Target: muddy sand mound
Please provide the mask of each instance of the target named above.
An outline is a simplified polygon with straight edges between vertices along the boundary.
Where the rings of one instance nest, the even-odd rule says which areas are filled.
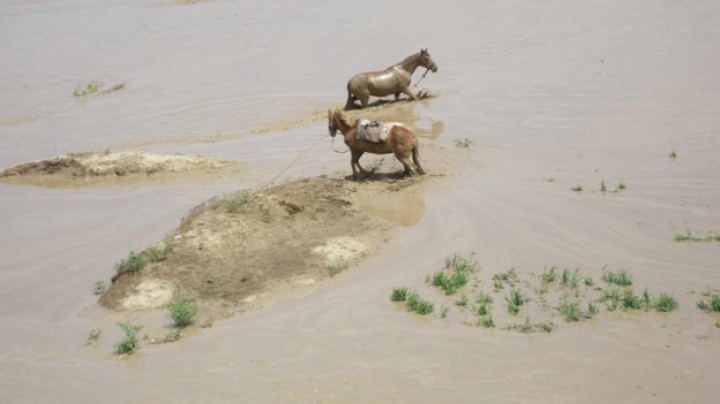
[[[383,200],[388,201],[394,195],[401,199],[403,193],[422,190],[423,177],[401,180],[402,187],[392,180],[358,183],[337,179],[304,179],[252,193],[246,192],[212,200],[194,209],[183,221],[180,227],[159,244],[139,253],[133,253],[116,267],[117,271],[112,284],[100,299],[101,305],[118,310],[163,307],[174,294],[189,297],[235,312],[243,310],[249,303],[283,294],[332,276],[354,265],[386,241],[386,233],[394,224],[380,216],[367,214],[363,208],[374,195],[385,194]]]
[[[145,179],[151,177],[158,177],[164,174],[172,174],[192,172],[214,172],[232,167],[234,163],[198,156],[176,155],[168,155],[139,152],[129,152],[111,153],[75,153],[60,157],[52,158],[20,164],[0,171],[0,181],[8,183],[47,186],[87,186],[111,182],[118,179],[130,180],[135,179]]]

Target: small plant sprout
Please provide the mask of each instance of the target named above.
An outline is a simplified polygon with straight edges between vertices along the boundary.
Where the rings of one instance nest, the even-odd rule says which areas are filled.
[[[604,193],[607,192],[607,188],[605,183],[604,180],[601,180],[600,189],[600,191]]]
[[[589,276],[585,276],[584,280],[584,284],[589,287],[591,287],[594,285],[594,281],[592,277],[588,275]]]
[[[646,288],[643,293],[640,297],[640,304],[641,308],[645,311],[649,311],[654,307],[653,300],[653,299],[647,288]]]
[[[116,264],[115,268],[118,273],[125,272],[129,272],[135,275],[139,274],[142,270],[147,265],[147,261],[140,255],[130,250],[128,257],[122,260],[117,264]]]
[[[488,315],[486,316],[480,317],[478,320],[478,325],[483,327],[486,328],[495,328],[495,324],[492,315]]]
[[[490,314],[490,309],[493,299],[489,294],[482,292],[477,296],[476,301],[478,305],[476,311],[477,314],[482,316]]]
[[[440,310],[440,318],[444,319],[447,318],[448,313],[449,309],[448,307],[442,306]]]
[[[673,150],[669,153],[668,157],[671,159],[675,160],[677,158],[677,154],[675,150]]]
[[[466,148],[471,146],[474,142],[467,138],[463,138],[465,139],[455,139],[453,142],[456,147],[461,148]]]
[[[494,282],[495,288],[496,290],[503,289],[505,282],[513,286],[518,282],[518,277],[514,267],[504,272],[494,274],[492,278]]]
[[[543,272],[540,276],[541,281],[543,284],[547,284],[555,282],[556,278],[556,267],[552,266],[554,267],[546,268],[545,268]]]
[[[167,306],[167,309],[171,318],[177,327],[184,328],[194,323],[198,310],[197,305],[194,300],[190,299],[174,297]]]
[[[676,234],[674,238],[676,242],[685,242],[690,241],[697,242],[706,240],[701,237],[696,236],[692,234],[690,230],[686,230],[686,232],[684,233],[680,233]]]
[[[509,295],[504,298],[508,304],[508,312],[514,315],[518,314],[521,306],[523,306],[529,299],[518,289],[512,289]]]
[[[619,304],[622,298],[622,294],[621,294],[620,290],[614,287],[610,287],[603,290],[600,298],[600,301],[605,303],[608,311],[615,311]]]
[[[456,272],[466,273],[465,274],[476,271],[478,264],[472,257],[468,258],[464,258],[458,254],[454,254],[452,258],[446,258],[445,263],[445,268],[452,269]]]
[[[459,300],[455,302],[456,305],[460,307],[464,307],[467,306],[468,300],[467,296],[463,294]]]
[[[142,326],[134,325],[129,322],[122,323],[118,323],[118,326],[122,329],[125,334],[125,338],[116,346],[115,350],[116,354],[130,354],[136,351],[138,347],[138,343],[137,334],[142,328]]]
[[[408,291],[406,287],[401,287],[399,288],[394,288],[391,295],[391,301],[396,302],[403,302],[406,300]]]
[[[627,189],[627,184],[623,182],[619,182],[618,186],[617,187],[616,191],[622,191]]]
[[[78,85],[73,94],[75,98],[79,98],[94,94],[99,92],[102,85],[102,83],[98,81],[92,81],[84,86]]]
[[[583,191],[583,186],[579,184],[572,186],[571,189],[573,191],[579,193]]]
[[[89,334],[86,343],[86,345],[91,345],[95,343],[99,338],[101,334],[101,330],[96,328],[97,329],[92,329]]]
[[[104,281],[97,281],[94,286],[94,294],[97,295],[103,295],[108,287]]]

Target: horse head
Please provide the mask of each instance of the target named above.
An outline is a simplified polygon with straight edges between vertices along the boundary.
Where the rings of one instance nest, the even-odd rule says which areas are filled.
[[[437,72],[438,68],[436,64],[432,59],[429,53],[427,48],[425,49],[421,49],[419,61],[420,61],[420,66],[424,67],[427,69],[431,70],[433,72]]]
[[[329,108],[328,113],[328,130],[331,137],[335,137],[336,133],[339,128],[334,117],[333,113]],[[335,114],[337,113],[336,111]]]

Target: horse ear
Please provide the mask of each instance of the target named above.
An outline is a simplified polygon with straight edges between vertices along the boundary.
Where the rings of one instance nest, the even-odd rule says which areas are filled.
[[[426,54],[428,53],[428,48],[424,48],[426,49],[421,49],[421,53]]]

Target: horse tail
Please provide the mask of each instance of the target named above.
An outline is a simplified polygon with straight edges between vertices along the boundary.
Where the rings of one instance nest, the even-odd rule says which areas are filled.
[[[419,142],[416,138],[412,150],[412,157],[414,165],[417,167],[418,172],[422,175],[426,174],[425,173],[420,163],[419,148]]]

